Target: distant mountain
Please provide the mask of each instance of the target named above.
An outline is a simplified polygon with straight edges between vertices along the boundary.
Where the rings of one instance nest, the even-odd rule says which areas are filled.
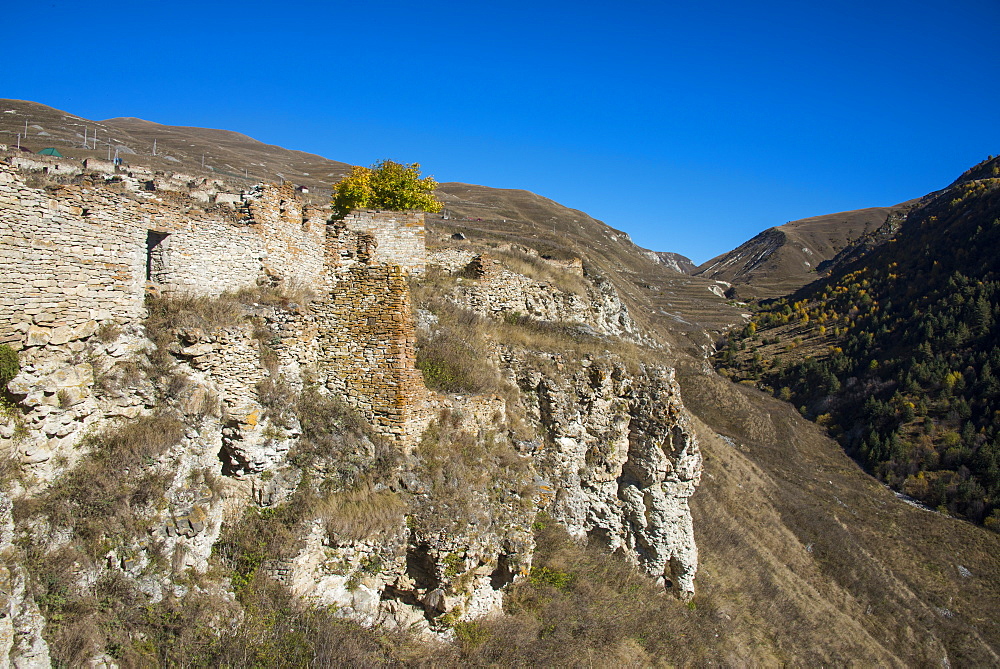
[[[785,295],[814,280],[818,269],[855,241],[878,229],[895,213],[906,207],[908,203],[888,207],[876,207],[806,218],[767,229],[733,250],[718,256],[697,267],[693,274],[734,284],[736,296],[745,299],[755,297],[765,298]]]

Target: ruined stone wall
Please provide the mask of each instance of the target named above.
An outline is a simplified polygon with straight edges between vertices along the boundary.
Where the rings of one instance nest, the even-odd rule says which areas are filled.
[[[222,206],[206,211],[185,195],[174,193],[126,193],[103,186],[63,185],[42,190],[28,187],[18,171],[0,163],[0,343],[25,345],[30,327],[39,344],[50,334],[41,329],[80,327],[89,322],[128,321],[141,318],[147,279],[162,290],[211,295],[256,285],[260,281],[288,281],[318,289],[322,273],[325,229],[321,212],[304,212],[292,189],[271,185],[261,186],[242,217]]]
[[[322,371],[327,388],[347,398],[381,434],[402,442],[415,435],[421,420],[419,403],[427,392],[415,363],[416,336],[405,271],[397,265],[375,263],[372,258],[375,242],[372,235],[348,230],[342,225],[328,227],[326,286],[323,299],[313,306],[319,341],[318,366]]]
[[[82,172],[81,164],[73,159],[44,156],[32,154],[28,156],[16,155],[11,158],[12,165],[16,168],[29,171],[40,172],[54,176],[71,176]]]
[[[119,209],[111,199],[104,199],[97,190],[75,186],[48,192],[27,187],[17,172],[0,164],[0,341],[20,347],[26,342],[30,326],[37,329],[33,334],[40,343],[45,343],[52,329],[83,327],[88,321],[129,320],[141,317],[144,276],[146,230],[117,215]],[[97,209],[107,209],[99,216]]]
[[[432,251],[428,257],[428,263],[452,274],[462,273],[475,280],[459,285],[450,297],[463,307],[485,316],[500,317],[510,314],[519,314],[543,321],[573,323],[591,327],[597,332],[651,345],[656,343],[638,328],[611,282],[598,277],[588,277],[584,290],[578,294],[561,289],[549,281],[532,278],[506,268],[501,260],[488,255],[460,249],[446,248]],[[546,263],[567,273],[583,276],[582,262],[577,258],[563,261],[544,259]]]
[[[368,233],[374,236],[377,246],[372,258],[374,262],[397,265],[411,273],[423,273],[426,260],[424,212],[385,212],[365,210],[351,212],[342,221],[349,230]]]
[[[254,187],[244,195],[246,210],[263,243],[262,265],[266,274],[302,286],[319,287],[324,264],[324,250],[326,221],[329,217],[328,212],[305,206],[291,184],[280,185],[268,184]]]
[[[417,399],[427,393],[415,364],[415,338],[405,274],[424,270],[424,216],[418,213],[358,212],[330,226],[327,210],[305,207],[292,186],[260,185],[243,194],[239,207],[204,207],[188,193],[162,191],[130,192],[105,185],[60,185],[41,190],[27,186],[20,172],[0,163],[0,341],[18,348],[63,343],[91,336],[101,323],[137,321],[143,317],[146,290],[212,295],[265,283],[311,288],[318,297],[315,314],[302,323],[316,343],[299,342],[285,353],[288,372],[314,366],[328,387],[346,398],[385,435],[403,441],[416,430]]]

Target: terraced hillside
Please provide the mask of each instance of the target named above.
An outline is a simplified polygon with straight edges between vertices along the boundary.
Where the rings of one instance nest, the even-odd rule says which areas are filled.
[[[736,295],[743,299],[776,297],[787,294],[815,279],[824,263],[834,258],[842,249],[881,226],[889,215],[906,207],[906,203],[890,207],[876,207],[806,218],[767,229],[733,250],[718,256],[700,265],[693,274],[734,284]]]

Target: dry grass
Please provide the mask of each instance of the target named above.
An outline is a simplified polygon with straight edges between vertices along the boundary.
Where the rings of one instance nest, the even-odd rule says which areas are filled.
[[[473,312],[441,298],[441,292],[454,284],[454,279],[442,273],[432,271],[424,278],[410,283],[414,307],[429,310],[439,319],[431,336],[418,332],[416,367],[421,370],[426,385],[431,389],[448,393],[471,394],[498,393],[501,385],[499,370],[490,361],[490,335],[494,326],[493,322],[482,318]]]
[[[380,534],[398,529],[402,524],[405,513],[408,509],[407,504],[399,494],[387,490],[375,491],[369,486],[362,486],[357,488],[329,495],[317,501],[313,506],[310,515],[320,518],[324,525],[329,536],[358,541],[364,540]]]
[[[574,294],[581,297],[587,298],[590,285],[583,276],[555,265],[542,258],[519,252],[513,249],[493,249],[488,254],[501,262],[507,269],[540,282],[548,283],[563,292]]]
[[[439,331],[430,340],[418,340],[416,366],[421,371],[427,388],[441,392],[463,394],[482,394],[498,392],[500,383],[499,370],[489,361],[488,346],[481,330],[472,329],[465,331],[451,327]]]
[[[446,663],[455,666],[658,666],[686,666],[708,664],[720,658],[713,649],[716,629],[715,611],[701,599],[688,606],[667,595],[662,588],[637,572],[632,565],[598,550],[586,549],[574,542],[559,525],[541,516],[536,524],[537,549],[530,578],[509,587],[502,617],[458,624],[455,628],[455,642]]]
[[[33,532],[22,536],[26,567],[32,577],[31,590],[47,622],[46,636],[55,659],[66,665],[76,666],[112,645],[122,643],[123,627],[114,620],[140,610],[145,600],[133,582],[114,572],[107,573],[91,588],[79,588],[79,570],[97,567],[111,550],[127,552],[149,534],[151,513],[161,502],[170,476],[154,467],[157,458],[183,438],[184,426],[177,418],[165,413],[139,418],[87,439],[93,453],[38,496],[17,501],[13,513],[21,526],[29,520],[38,521]],[[73,539],[52,553],[47,549],[54,535],[68,529]]]
[[[251,307],[262,305],[297,311],[305,308],[314,297],[310,289],[302,286],[266,287],[246,288],[234,293],[227,293],[214,297],[185,294],[173,294],[168,297],[148,297],[146,327],[148,336],[158,345],[162,342],[170,343],[174,331],[181,329],[200,329],[208,333],[232,326],[250,322],[254,323],[259,336],[269,334],[258,319],[253,318]]]
[[[283,424],[295,415],[298,405],[296,393],[284,377],[267,376],[256,385],[257,396],[267,415],[274,423]]]
[[[184,437],[184,424],[174,416],[167,414],[155,414],[138,418],[88,439],[92,452],[75,468],[61,477],[46,491],[40,495],[20,501],[15,508],[16,516],[21,520],[34,516],[44,517],[52,528],[72,528],[78,540],[78,545],[91,559],[95,559],[112,547],[125,544],[147,532],[145,512],[162,497],[168,475],[153,468],[157,458]]]
[[[310,287],[294,281],[273,286],[259,286],[252,288],[244,288],[232,294],[232,300],[245,305],[266,305],[288,310],[298,311],[304,309],[316,299],[316,292]]]
[[[387,481],[398,465],[399,450],[374,433],[370,425],[357,413],[337,398],[310,388],[304,391],[298,399],[296,413],[301,423],[303,432],[298,445],[288,455],[289,462],[305,471],[319,470],[334,485],[342,489],[367,484],[373,485]]]
[[[510,521],[505,514],[521,512],[530,499],[530,465],[516,453],[508,435],[513,431],[505,417],[498,416],[494,429],[482,428],[478,430],[466,424],[460,413],[444,410],[425,432],[414,454],[418,463],[415,471],[428,494],[417,497],[413,502],[420,505],[420,511],[412,519],[424,529],[455,531],[475,521],[481,528],[493,524],[504,528]]]

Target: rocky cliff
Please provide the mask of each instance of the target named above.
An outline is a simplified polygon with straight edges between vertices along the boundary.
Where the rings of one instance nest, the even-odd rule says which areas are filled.
[[[203,183],[149,191],[124,189],[116,170],[75,174],[44,189],[29,185],[24,170],[0,169],[0,255],[7,271],[0,332],[20,367],[5,389],[0,439],[5,455],[3,549],[8,580],[4,651],[14,665],[65,663],[138,661],[168,642],[158,617],[207,605],[197,623],[213,640],[254,619],[253,597],[277,587],[311,606],[364,623],[446,636],[455,624],[500,611],[507,586],[532,574],[533,526],[540,512],[563,524],[578,541],[618,553],[684,599],[693,596],[697,554],[687,501],[699,483],[702,459],[675,382],[655,337],[635,323],[612,283],[574,259],[554,261],[527,247],[424,252],[422,219],[371,212],[334,222],[324,210],[304,206],[290,187],[265,186],[226,197],[192,197]],[[486,380],[477,388],[462,387],[468,369]],[[465,323],[462,338],[447,335],[457,322]]]

